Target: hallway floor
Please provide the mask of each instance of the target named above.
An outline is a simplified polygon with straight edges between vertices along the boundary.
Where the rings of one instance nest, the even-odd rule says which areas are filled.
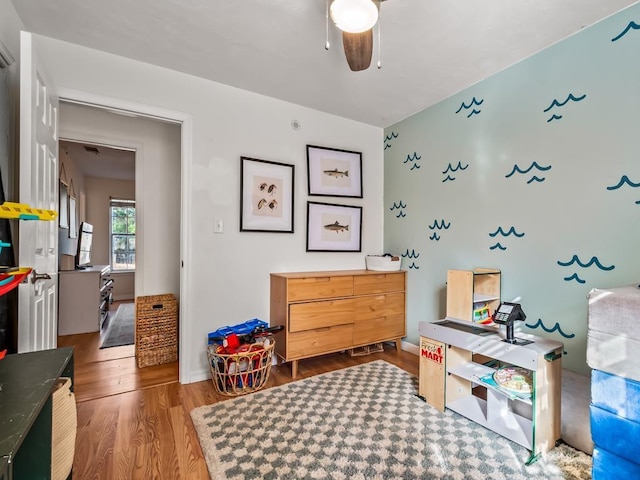
[[[179,377],[178,362],[168,364],[139,368],[136,364],[134,345],[100,349],[101,340],[100,332],[88,333],[62,336],[58,336],[58,347],[74,346],[75,392],[77,402],[106,397],[113,395],[152,387],[177,382]],[[110,315],[114,314],[117,309],[118,304],[114,303],[111,308]]]

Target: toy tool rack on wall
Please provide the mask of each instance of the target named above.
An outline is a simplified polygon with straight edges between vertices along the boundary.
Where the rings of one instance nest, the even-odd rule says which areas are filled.
[[[11,202],[4,202],[0,207],[0,218],[5,219],[34,220],[48,221],[53,220],[57,217],[57,211],[32,208],[28,205]],[[5,271],[0,271],[0,295],[3,295],[10,291],[25,279],[25,277],[31,273],[32,268],[26,267],[0,267]],[[10,243],[0,241],[0,250],[5,247],[10,247]]]

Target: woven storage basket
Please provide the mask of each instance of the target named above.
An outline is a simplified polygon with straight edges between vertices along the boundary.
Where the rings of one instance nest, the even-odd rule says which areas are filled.
[[[172,294],[158,295],[136,297],[135,304],[136,315],[135,336],[135,351],[138,367],[158,365],[178,361],[178,325],[176,297]]]
[[[52,439],[51,478],[54,480],[59,480],[67,479],[72,469],[75,451],[75,446],[77,426],[77,416],[75,398],[74,393],[70,391],[71,385],[71,378],[61,377],[54,386],[52,394]]]
[[[220,345],[209,345],[207,349],[208,358],[214,387],[218,393],[229,396],[236,396],[254,392],[264,387],[269,377],[272,361],[272,357],[275,345],[275,341],[270,337],[268,345],[254,344],[250,347],[256,347],[261,349],[230,354],[219,353]]]

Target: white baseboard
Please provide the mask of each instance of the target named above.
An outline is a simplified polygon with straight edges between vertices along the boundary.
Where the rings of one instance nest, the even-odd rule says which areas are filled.
[[[420,350],[419,346],[403,341],[402,342],[402,350],[406,351],[413,354],[417,356],[419,356],[420,352]]]

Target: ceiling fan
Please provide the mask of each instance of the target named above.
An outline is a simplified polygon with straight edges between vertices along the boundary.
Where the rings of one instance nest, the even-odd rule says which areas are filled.
[[[373,28],[378,22],[380,3],[386,0],[327,0],[327,11],[326,15],[327,29],[329,16],[337,27],[342,31],[343,46],[348,65],[352,71],[360,71],[369,68],[371,62],[373,50]],[[329,49],[328,38],[325,48]],[[377,68],[381,68],[380,61]]]

